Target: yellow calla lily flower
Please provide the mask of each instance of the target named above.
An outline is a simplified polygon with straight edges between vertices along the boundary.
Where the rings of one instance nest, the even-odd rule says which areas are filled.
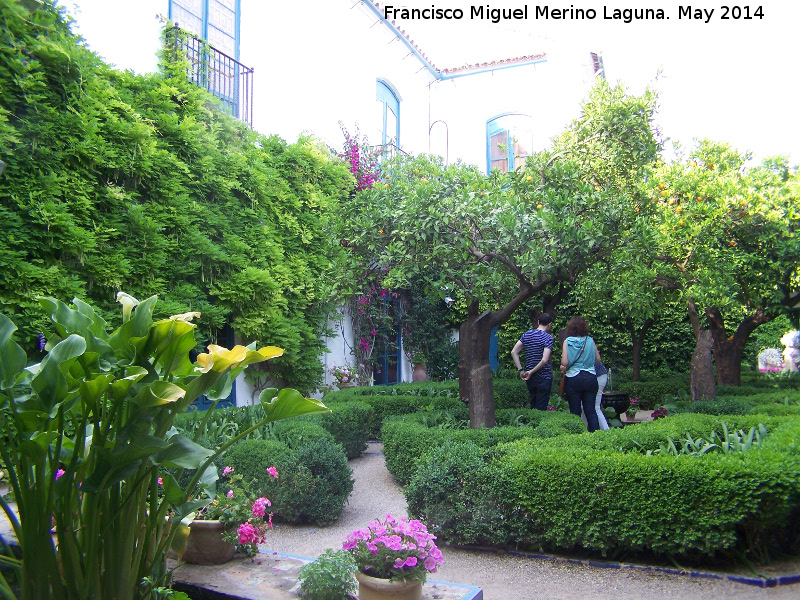
[[[197,371],[205,373],[211,370],[219,372],[244,366],[280,356],[285,352],[281,348],[269,346],[255,351],[240,345],[236,345],[231,350],[211,343],[208,347],[209,352],[198,355],[196,361],[198,366]]]

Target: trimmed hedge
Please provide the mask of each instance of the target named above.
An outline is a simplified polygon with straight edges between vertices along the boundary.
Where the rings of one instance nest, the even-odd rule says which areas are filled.
[[[329,394],[324,397],[323,401],[327,406],[332,407],[338,403],[344,403],[357,398],[359,402],[369,405],[373,410],[373,415],[369,422],[369,439],[381,439],[381,426],[386,417],[409,414],[421,411],[447,410],[460,408],[464,405],[456,398],[433,396],[372,395],[361,394],[357,395],[350,394],[351,390],[345,390],[346,394],[338,392],[333,394]],[[372,387],[363,387],[364,390],[375,389]]]
[[[319,525],[327,525],[336,521],[340,515],[353,487],[352,471],[349,467],[341,446],[324,437],[301,441],[295,450],[278,441],[253,439],[240,441],[227,451],[223,462],[243,476],[245,482],[252,482],[251,492],[269,498],[272,503],[271,509],[278,518],[294,523],[315,523]],[[272,478],[265,469],[274,465],[278,472],[278,478]]]
[[[644,450],[654,450],[670,437],[677,441],[687,434],[708,436],[712,429],[721,433],[723,419],[709,415],[683,414],[650,423],[603,432],[545,439],[530,437],[494,447],[482,447],[473,441],[455,449],[438,440],[420,461],[406,491],[411,514],[424,520],[441,539],[464,544],[512,543],[563,550],[588,549],[603,553],[620,550],[655,553],[697,559],[723,554],[740,554],[758,562],[766,561],[773,552],[790,550],[799,541],[797,525],[800,507],[800,420],[760,415],[725,416],[729,431],[765,424],[769,434],[761,448],[733,454],[712,453],[701,456],[643,455]],[[470,510],[488,519],[482,503],[487,498],[498,506],[496,534],[469,518]],[[459,461],[450,461],[440,449],[446,447]],[[395,446],[385,446],[388,464]],[[386,437],[397,423],[386,423]],[[447,490],[438,484],[447,481]]]
[[[578,432],[585,432],[585,427],[579,417],[568,413],[538,411],[527,409],[524,411],[530,413],[530,426],[500,426],[490,429],[454,429],[430,428],[418,422],[420,417],[416,414],[410,418],[401,417],[389,419],[385,422],[381,432],[387,469],[403,486],[409,482],[420,458],[429,450],[444,444],[446,440],[459,441],[469,441],[483,448],[495,446],[499,444],[530,437],[543,438]]]

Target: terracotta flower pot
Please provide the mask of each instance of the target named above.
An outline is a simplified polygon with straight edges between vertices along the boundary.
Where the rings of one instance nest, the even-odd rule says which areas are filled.
[[[416,364],[413,366],[412,377],[412,381],[417,382],[423,382],[428,380],[425,364]]]
[[[224,540],[222,536],[226,532],[223,524],[217,520],[196,520],[189,524],[190,533],[187,539],[186,549],[182,557],[182,561],[193,564],[207,565],[224,563],[233,559],[235,549],[234,545]]]
[[[393,581],[372,577],[359,572],[355,575],[359,583],[359,600],[421,600],[422,596],[422,581],[417,581],[411,582]]]

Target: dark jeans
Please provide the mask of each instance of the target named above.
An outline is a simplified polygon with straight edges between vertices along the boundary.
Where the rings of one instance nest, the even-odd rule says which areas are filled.
[[[530,406],[532,409],[547,410],[552,389],[552,378],[542,380],[536,379],[532,376],[526,381],[526,385],[529,392],[530,400]]]
[[[599,429],[599,424],[597,414],[595,410],[595,401],[599,387],[598,386],[597,376],[588,372],[583,370],[573,377],[567,377],[565,381],[565,394],[569,407],[570,413],[580,416],[582,407],[587,420],[587,428],[590,433]]]

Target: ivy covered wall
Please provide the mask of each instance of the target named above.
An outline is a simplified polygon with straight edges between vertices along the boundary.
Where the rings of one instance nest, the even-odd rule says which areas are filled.
[[[271,362],[272,373],[263,373],[264,380],[277,377],[305,392],[312,390],[322,378],[320,337],[328,308],[327,277],[330,251],[325,230],[326,218],[353,185],[352,175],[327,149],[309,138],[290,144],[276,137],[263,137],[216,109],[215,99],[186,81],[184,66],[165,53],[160,74],[141,76],[112,69],[81,45],[50,1],[0,0],[0,159],[8,164],[0,180],[0,310],[18,324],[29,350],[35,349],[39,332],[48,333],[48,324],[35,299],[40,294],[67,300],[77,296],[105,309],[112,323],[121,314],[113,300],[120,289],[140,299],[157,294],[163,315],[200,310],[199,325],[206,342],[221,339],[227,323],[244,340],[284,347],[285,357]]]

